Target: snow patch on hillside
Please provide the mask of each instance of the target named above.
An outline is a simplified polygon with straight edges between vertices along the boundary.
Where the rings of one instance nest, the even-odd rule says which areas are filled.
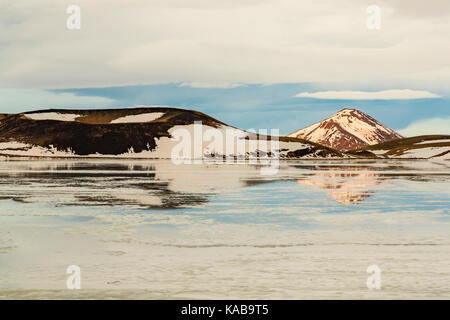
[[[25,116],[31,119],[36,120],[48,120],[67,121],[75,121],[76,118],[81,117],[81,115],[75,114],[64,113],[50,112],[46,112],[44,113],[37,113],[25,114]]]
[[[256,148],[249,146],[248,140],[243,139],[247,134],[245,131],[227,126],[220,126],[216,128],[210,126],[190,124],[191,125],[181,125],[175,126],[168,130],[171,137],[163,137],[155,139],[157,147],[153,150],[143,151],[137,153],[130,149],[128,153],[118,155],[122,157],[137,158],[162,158],[199,159],[213,155],[216,157],[241,155],[245,155],[245,147],[254,152]],[[186,151],[183,155],[183,150]]]
[[[146,113],[134,115],[130,115],[118,118],[110,122],[111,124],[124,123],[132,123],[149,122],[153,121],[162,117],[165,113],[161,112],[154,112],[150,113]]]
[[[369,150],[369,151],[377,156],[382,156],[390,150]]]
[[[439,156],[433,157],[432,159],[433,161],[436,160],[440,161],[441,160],[449,161],[450,159],[450,152],[447,152],[446,154]]]
[[[450,143],[450,139],[437,139],[435,140],[429,140],[416,143],[414,144],[417,145],[425,144],[440,143]]]
[[[76,156],[71,149],[65,151],[59,150],[52,145],[47,148],[43,147],[15,141],[8,142],[0,142],[0,153],[11,155],[24,156],[52,157],[71,157]]]
[[[426,148],[413,149],[403,152],[405,153],[397,157],[402,158],[415,158],[426,159],[434,157],[439,155],[445,152],[450,152],[450,147],[428,147]]]

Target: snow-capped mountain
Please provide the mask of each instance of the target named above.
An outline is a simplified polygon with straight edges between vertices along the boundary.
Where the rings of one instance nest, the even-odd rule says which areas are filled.
[[[322,121],[305,128],[301,129],[290,134],[289,137],[293,137],[300,138],[311,141],[342,151],[352,150],[393,140],[403,138],[402,136],[393,130],[383,125],[368,115],[358,110],[354,109],[345,108],[328,118]]]

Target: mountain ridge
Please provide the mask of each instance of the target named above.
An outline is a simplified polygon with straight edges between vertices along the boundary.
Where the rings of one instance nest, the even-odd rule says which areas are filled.
[[[191,135],[195,135],[194,123],[201,122],[201,132],[207,132],[213,128],[223,139],[223,147],[211,146],[210,141],[203,136],[200,143],[201,154],[192,153],[192,158],[196,157],[220,159],[231,158],[240,159],[277,157],[281,159],[324,159],[331,158],[410,159],[421,159],[450,160],[450,136],[441,135],[398,138],[371,145],[366,145],[347,151],[340,151],[317,142],[298,137],[281,136],[277,137],[279,144],[274,154],[268,149],[264,150],[255,140],[272,141],[274,137],[245,131],[228,125],[208,115],[198,111],[167,107],[139,107],[118,109],[84,109],[80,110],[62,109],[51,109],[32,111],[15,114],[0,114],[0,160],[16,157],[49,157],[58,158],[97,157],[157,159],[161,158],[166,159],[171,158],[173,149],[180,146],[173,134],[179,129]],[[228,132],[232,133],[232,140],[237,139],[245,144],[245,149],[234,149],[222,148],[229,143]],[[367,144],[367,140],[349,136],[340,141]],[[346,108],[339,112],[353,113],[359,111]],[[368,116],[363,119],[368,119],[377,125],[383,126],[374,119]],[[196,145],[194,141],[187,141],[188,148]],[[311,126],[319,126],[321,121]]]
[[[73,157],[107,157],[138,158],[171,158],[173,148],[179,146],[173,137],[175,131],[179,129],[190,134],[190,140],[195,134],[194,124],[200,122],[202,131],[215,129],[225,147],[230,141],[226,135],[230,133],[245,144],[245,148],[229,150],[220,144],[210,147],[203,137],[201,142],[202,154],[189,153],[186,157],[204,156],[241,157],[270,157],[270,150],[264,150],[257,144],[250,142],[263,137],[268,141],[273,140],[268,136],[263,136],[235,128],[198,111],[167,107],[137,107],[139,108],[77,110],[73,109],[52,109],[32,111],[15,114],[9,114],[0,120],[0,154],[12,156]],[[341,153],[333,149],[301,139],[284,137],[279,137],[279,147],[277,154],[280,158],[335,157],[346,157]],[[186,148],[192,149],[196,141],[186,141]]]

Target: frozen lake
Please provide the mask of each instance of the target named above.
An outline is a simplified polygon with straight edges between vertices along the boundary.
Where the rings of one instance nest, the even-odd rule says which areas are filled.
[[[379,160],[375,161],[335,160],[281,162],[278,174],[262,177],[259,167],[246,164],[175,165],[164,160],[53,160],[49,161],[0,161],[0,298],[108,298],[143,299],[222,298],[226,299],[387,298],[450,298],[450,164],[444,162]],[[368,290],[366,268],[376,264],[382,271],[381,290]],[[81,290],[68,290],[66,269],[70,264],[81,267]]]

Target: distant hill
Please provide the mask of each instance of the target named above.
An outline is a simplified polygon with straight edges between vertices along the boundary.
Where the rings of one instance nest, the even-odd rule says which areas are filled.
[[[202,131],[214,129],[224,135],[223,148],[211,147],[209,141],[204,141],[201,146],[200,157],[211,157],[215,156],[230,157],[268,157],[273,155],[267,150],[252,142],[259,136],[230,126],[201,112],[175,108],[155,107],[139,108],[87,110],[74,110],[52,109],[5,115],[0,118],[0,155],[13,156],[68,157],[112,157],[135,158],[170,158],[172,150],[179,142],[172,139],[174,132],[178,129],[183,129],[193,135],[194,122],[202,121]],[[280,145],[277,151],[280,158],[305,158],[346,157],[340,152],[315,143],[300,139],[284,137],[280,137]],[[230,138],[225,136],[230,132],[234,135],[231,139],[237,138],[245,143],[245,150],[228,150],[226,146],[230,144]],[[188,146],[194,146],[194,141],[182,141]],[[196,151],[192,149],[190,157],[196,157]]]
[[[355,155],[360,155],[364,154],[368,157],[371,153],[374,156],[384,158],[394,158],[417,159],[439,159],[450,160],[450,135],[427,135],[423,136],[410,137],[366,147],[358,150],[350,152]]]
[[[318,143],[341,151],[346,151],[397,139],[403,138],[402,136],[391,129],[383,125],[368,115],[358,110],[345,108],[338,112],[332,116],[322,121],[302,129],[296,131],[287,136],[291,137],[295,137],[304,139]]]

